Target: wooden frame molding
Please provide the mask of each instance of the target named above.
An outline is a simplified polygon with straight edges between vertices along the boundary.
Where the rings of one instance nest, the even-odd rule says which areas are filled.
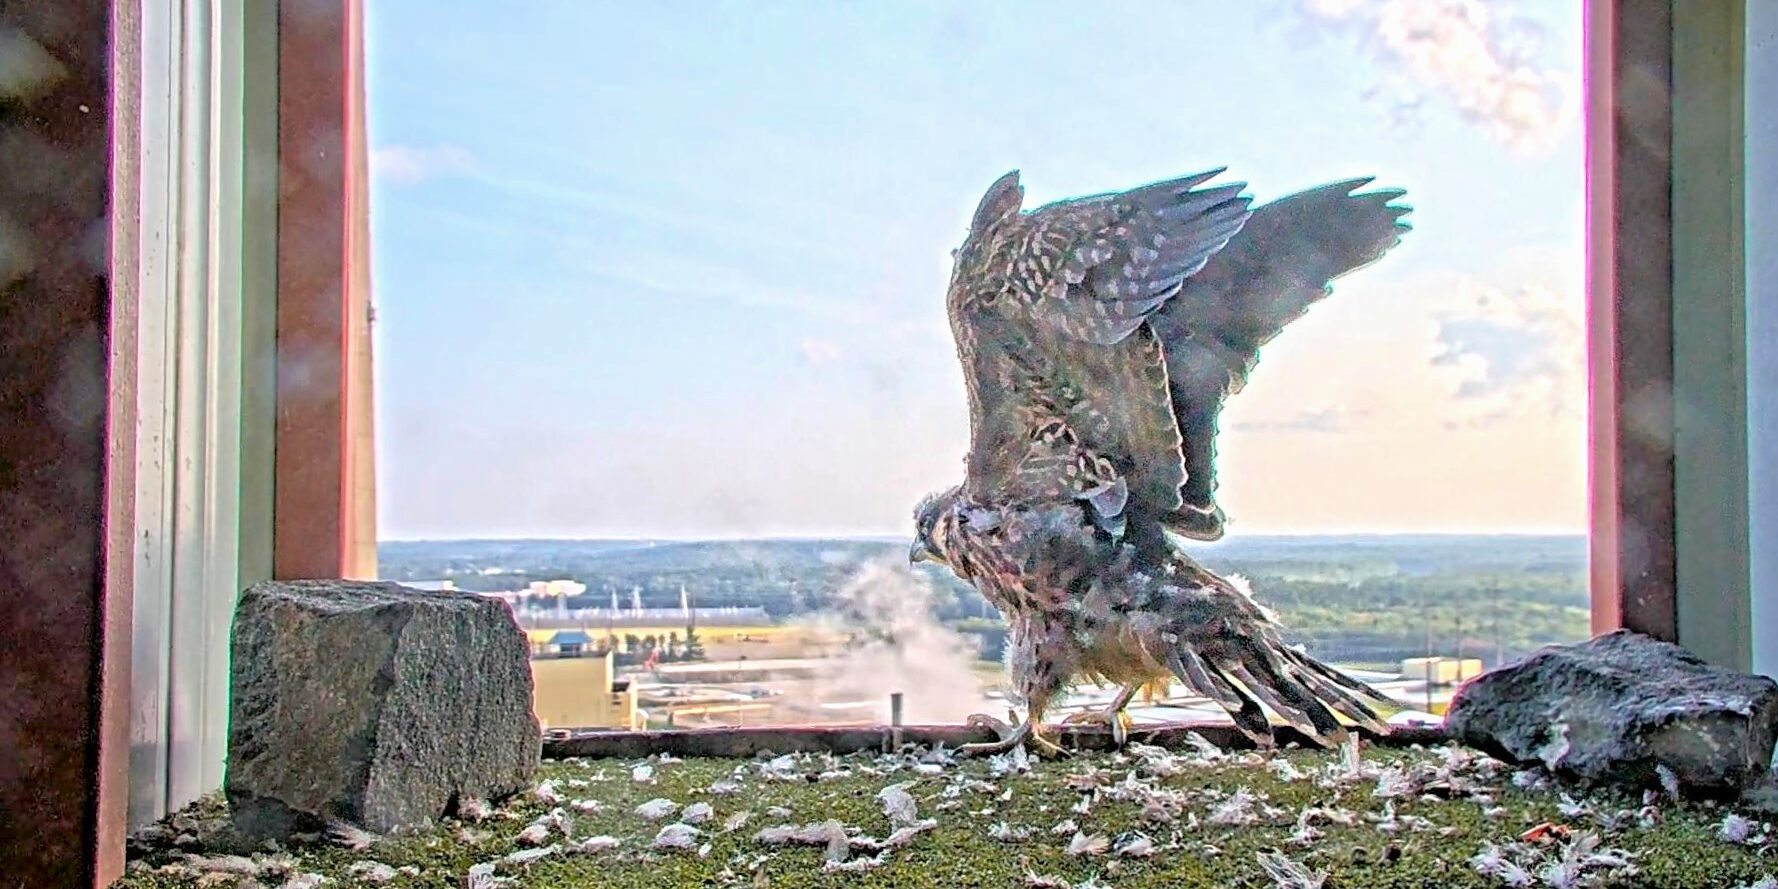
[[[0,598],[0,752],[0,870],[9,886],[104,886],[122,874],[128,751],[135,419],[139,49],[137,4],[107,0],[66,0],[52,4],[10,4],[0,7],[0,23],[12,33],[7,52],[25,51],[36,60],[0,99],[0,242],[14,249],[0,253]]]
[[[284,0],[278,6],[278,200],[276,265],[276,360],[272,572],[279,579],[374,576],[374,517],[358,506],[359,491],[368,491],[368,368],[368,258],[364,184],[367,177],[364,124],[362,9],[358,0]]]
[[[1591,564],[1592,625],[1597,632],[1624,627],[1667,640],[1677,640],[1674,449],[1671,152],[1672,17],[1669,3],[1644,0],[1588,0],[1586,7],[1587,157]]]

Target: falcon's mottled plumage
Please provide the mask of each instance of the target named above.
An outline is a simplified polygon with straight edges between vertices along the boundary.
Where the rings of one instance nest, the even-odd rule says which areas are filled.
[[[913,557],[941,560],[998,606],[1010,621],[1010,670],[1031,714],[1011,743],[1034,731],[1050,698],[1081,674],[1124,686],[1111,716],[1145,683],[1173,676],[1216,701],[1257,741],[1271,738],[1266,708],[1313,738],[1331,742],[1344,735],[1339,716],[1377,731],[1385,729],[1365,699],[1383,701],[1376,693],[1284,644],[1276,621],[1242,590],[1198,565],[1171,541],[1167,532],[1206,541],[1223,535],[1223,514],[1215,502],[1214,441],[1221,403],[1244,385],[1261,346],[1328,292],[1331,280],[1381,257],[1407,229],[1398,189],[1356,193],[1369,179],[1334,183],[1252,208],[1240,184],[1208,185],[1219,170],[1116,193],[1063,201],[1026,212],[1016,171],[989,187],[956,259],[946,304],[970,398],[971,438],[964,482],[920,504]]]

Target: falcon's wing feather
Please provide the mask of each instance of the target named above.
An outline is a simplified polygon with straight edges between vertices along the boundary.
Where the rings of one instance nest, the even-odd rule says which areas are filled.
[[[1120,343],[1179,291],[1180,285],[1238,232],[1250,214],[1241,182],[1198,189],[1224,170],[1218,169],[1117,193],[1064,201],[1040,207],[1031,214],[1024,237],[1010,242],[1012,281],[1037,318],[1074,338],[1101,345]]]
[[[1089,463],[1108,468],[1123,489],[1112,495],[1103,471],[1053,479],[1075,496],[1112,496],[1119,509],[1107,522],[1121,526],[1125,516],[1143,520],[1157,537],[1160,517],[1179,508],[1184,476],[1178,420],[1173,413],[1161,343],[1144,324],[1240,227],[1249,214],[1238,184],[1196,189],[1220,170],[1118,193],[1051,204],[1027,214],[1018,212],[1022,192],[1013,173],[995,183],[983,200],[959,258],[948,306],[970,397],[972,433],[967,486],[987,496],[1035,496],[1031,474],[1054,470],[1032,460],[1031,441],[1052,422],[1062,422]]]
[[[1326,184],[1258,207],[1238,234],[1182,286],[1180,294],[1150,320],[1165,346],[1173,406],[1183,439],[1186,469],[1181,508],[1165,519],[1170,529],[1196,539],[1216,539],[1223,534],[1223,517],[1215,502],[1214,451],[1218,417],[1225,398],[1241,390],[1257,360],[1259,348],[1330,292],[1332,280],[1378,260],[1398,243],[1410,226],[1403,220],[1410,208],[1392,203],[1406,193],[1392,188],[1355,193],[1373,180],[1366,178]]]

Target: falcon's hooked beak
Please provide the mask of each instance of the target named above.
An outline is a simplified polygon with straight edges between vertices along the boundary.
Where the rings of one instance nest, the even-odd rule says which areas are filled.
[[[909,549],[909,566],[916,565],[923,561],[938,563],[943,561],[935,551],[923,540],[916,540]]]

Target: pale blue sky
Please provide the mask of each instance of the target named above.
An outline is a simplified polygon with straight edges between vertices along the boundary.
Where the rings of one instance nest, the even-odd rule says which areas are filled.
[[[1267,350],[1253,387],[1230,408],[1222,484],[1237,531],[1575,529],[1582,514],[1577,386],[1581,200],[1578,3],[1498,4],[1487,21],[1461,0],[1404,7],[1401,0],[1110,3],[1095,11],[1077,3],[610,3],[558,0],[496,5],[464,0],[380,0],[368,8],[381,530],[384,536],[675,536],[902,532],[920,494],[956,480],[967,434],[961,382],[942,315],[949,256],[982,189],[1005,170],[1022,169],[1030,205],[1224,165],[1260,199],[1363,173],[1409,190],[1416,230],[1394,255],[1358,276]]]

